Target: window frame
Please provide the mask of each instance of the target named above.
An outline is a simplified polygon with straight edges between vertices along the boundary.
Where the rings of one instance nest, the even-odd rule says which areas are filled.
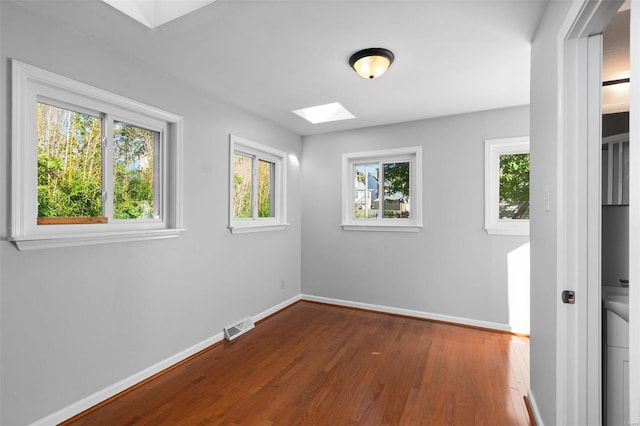
[[[342,154],[342,229],[348,231],[379,231],[402,232],[419,232],[423,226],[422,217],[422,146],[417,146],[399,148]],[[353,178],[356,166],[367,163],[386,164],[400,162],[410,162],[410,201],[411,209],[409,218],[356,218],[354,202],[356,191]]]
[[[11,230],[9,239],[21,250],[157,239],[176,238],[183,232],[182,195],[182,146],[183,118],[179,116],[107,91],[16,60],[12,60],[12,180]],[[154,175],[154,196],[158,194],[156,211],[159,217],[152,219],[110,219],[108,223],[84,224],[38,225],[37,184],[36,106],[39,102],[83,113],[89,111],[98,115],[103,121],[103,194],[113,198],[113,185],[106,187],[113,179],[112,173],[113,145],[113,123],[118,121],[157,132],[157,139],[154,143],[154,166],[158,166],[158,175]],[[103,207],[103,214],[112,216],[113,208]]]
[[[491,235],[517,235],[528,236],[530,219],[499,219],[499,213],[500,169],[500,156],[512,154],[530,154],[530,140],[529,136],[523,136],[521,137],[516,137],[485,140],[485,224],[484,228],[487,233]]]
[[[229,195],[228,228],[232,234],[284,230],[290,225],[287,221],[287,153],[259,143],[231,134],[229,134]],[[252,218],[235,218],[234,205],[235,196],[234,181],[234,158],[236,153],[252,158],[253,162],[252,169],[257,168],[260,159],[274,164],[275,170],[271,186],[275,193],[272,197],[274,201],[275,215],[271,217],[258,217],[257,185],[252,188]]]

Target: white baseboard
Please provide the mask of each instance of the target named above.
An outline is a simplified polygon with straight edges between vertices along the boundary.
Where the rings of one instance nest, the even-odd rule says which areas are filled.
[[[295,296],[256,315],[252,317],[253,321],[257,322],[269,316],[274,314],[287,307],[300,300],[302,296],[300,293],[299,295]]]
[[[496,323],[446,315],[386,306],[363,303],[303,294],[301,298],[304,300],[367,310],[407,316],[452,323],[476,327],[500,331],[514,332],[508,324]]]
[[[110,386],[86,397],[52,414],[33,423],[32,426],[44,426],[55,425],[72,417],[125,390],[162,371],[198,352],[224,339],[221,331],[214,336],[204,340],[183,351],[153,365]]]
[[[182,361],[208,347],[223,340],[224,338],[223,331],[141,371],[82,399],[60,410],[33,423],[31,426],[51,426],[56,425],[94,406],[168,368]],[[285,308],[301,299],[301,295],[297,295],[252,317],[255,322],[265,318]]]
[[[528,397],[530,406],[533,413],[535,422],[536,422],[537,426],[544,426],[544,422],[543,424],[535,399],[535,398],[531,389],[528,389],[527,395]]]

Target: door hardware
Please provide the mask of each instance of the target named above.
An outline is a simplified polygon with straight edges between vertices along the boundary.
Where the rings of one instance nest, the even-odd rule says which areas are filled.
[[[566,304],[574,304],[575,302],[575,291],[566,290],[562,292],[562,301]]]

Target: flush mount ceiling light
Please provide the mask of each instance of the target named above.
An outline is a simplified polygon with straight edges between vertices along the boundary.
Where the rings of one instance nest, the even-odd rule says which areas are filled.
[[[369,48],[357,52],[352,55],[349,60],[350,65],[362,78],[371,79],[381,76],[390,66],[394,60],[394,55],[390,50],[382,48]]]
[[[350,119],[356,118],[355,116],[347,110],[338,102],[322,105],[291,111],[313,124]]]

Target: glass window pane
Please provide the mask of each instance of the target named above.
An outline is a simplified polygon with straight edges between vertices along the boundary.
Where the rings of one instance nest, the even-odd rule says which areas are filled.
[[[235,153],[234,156],[234,218],[252,218],[252,158],[241,154]]]
[[[509,154],[500,156],[500,177],[499,200],[499,219],[529,219],[529,154],[524,154]]]
[[[384,218],[410,218],[410,162],[398,162],[396,163],[387,163],[383,165],[384,189]]]
[[[153,152],[155,132],[125,123],[115,121],[113,130],[114,136],[114,219],[147,219],[156,217],[154,202],[154,171]]]
[[[258,165],[258,217],[275,217],[275,208],[274,197],[275,193],[273,185],[275,181],[275,164],[264,160],[259,160]]]
[[[355,186],[354,190],[355,216],[356,219],[362,219],[377,218],[380,206],[379,191],[379,163],[365,164],[356,165],[354,169],[354,182]]]
[[[36,121],[38,185],[38,218],[65,217],[103,217],[102,206],[102,118],[38,102],[37,107]]]

